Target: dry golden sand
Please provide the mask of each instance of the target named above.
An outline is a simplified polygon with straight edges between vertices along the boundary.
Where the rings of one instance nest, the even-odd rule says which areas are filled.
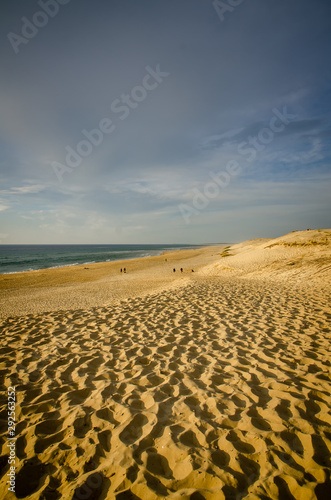
[[[162,257],[126,262],[127,276],[118,276],[119,264],[89,266],[88,270],[71,268],[1,277],[0,285],[8,298],[2,321],[2,389],[14,385],[17,392],[17,497],[32,499],[161,499],[269,499],[302,500],[330,498],[331,444],[329,341],[330,337],[330,230],[292,233],[276,240],[255,240],[234,246],[227,250],[213,248],[170,254]],[[6,498],[6,421],[1,430],[1,460],[0,498]],[[173,267],[186,269],[183,275],[171,272]],[[2,399],[1,416],[6,420],[6,407]]]
[[[0,317],[63,310],[87,308],[101,305],[112,304],[119,300],[139,296],[143,296],[151,292],[181,286],[190,276],[192,268],[200,267],[214,261],[221,249],[217,247],[207,247],[201,249],[166,252],[161,256],[121,261],[42,270],[24,273],[0,275]],[[120,273],[120,268],[127,268],[127,274]],[[185,268],[183,275],[179,271],[181,267]],[[172,272],[173,268],[177,269],[176,273]]]

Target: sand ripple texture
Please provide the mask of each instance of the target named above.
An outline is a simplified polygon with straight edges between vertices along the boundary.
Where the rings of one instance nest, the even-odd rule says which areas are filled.
[[[123,301],[119,305],[64,313],[58,312],[2,320],[5,333],[0,351],[3,360],[1,372],[2,389],[15,384],[18,397],[17,414],[17,461],[16,494],[18,498],[54,500],[59,499],[203,499],[262,499],[306,500],[330,498],[331,443],[330,412],[329,312],[327,296],[296,289],[285,283],[267,286],[255,280],[219,279],[202,280],[198,278],[180,289],[165,291]],[[1,458],[0,498],[14,498],[6,493],[7,456],[6,439],[6,405],[2,399]]]

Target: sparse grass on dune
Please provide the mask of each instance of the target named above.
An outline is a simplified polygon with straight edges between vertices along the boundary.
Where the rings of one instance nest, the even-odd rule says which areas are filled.
[[[317,245],[325,246],[330,245],[330,241],[327,239],[319,241],[313,240],[305,242],[287,242],[283,241],[275,243],[272,244],[267,246],[266,248],[271,248],[275,246],[296,247],[307,247]]]
[[[230,246],[226,246],[228,247],[225,247],[221,254],[220,253],[221,257],[226,257],[231,256],[233,255],[229,253],[230,251]]]

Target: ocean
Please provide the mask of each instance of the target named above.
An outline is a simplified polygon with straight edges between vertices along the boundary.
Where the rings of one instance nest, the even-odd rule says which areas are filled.
[[[207,245],[152,245],[116,245],[108,244],[72,245],[60,245],[0,245],[0,274],[31,271],[40,269],[96,263],[160,255],[163,251],[176,250],[187,248],[198,248]]]

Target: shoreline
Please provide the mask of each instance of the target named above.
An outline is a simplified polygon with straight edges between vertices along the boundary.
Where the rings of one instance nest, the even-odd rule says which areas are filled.
[[[121,300],[144,296],[174,287],[180,287],[189,282],[213,278],[248,280],[252,279],[267,283],[274,281],[290,281],[293,286],[312,287],[318,289],[321,285],[327,292],[327,279],[331,272],[330,257],[331,229],[290,233],[279,238],[261,238],[230,245],[213,245],[177,250],[165,250],[159,255],[88,264],[82,264],[7,274],[0,274],[0,317],[19,316],[29,314],[80,309],[111,305]],[[126,273],[121,273],[120,268],[126,267]],[[173,272],[174,267],[178,272]]]
[[[173,251],[163,251],[160,255],[96,263],[88,265],[63,266],[56,268],[48,268],[31,272],[22,272],[0,275],[0,317],[19,316],[27,314],[47,312],[56,310],[79,309],[93,307],[132,297],[143,296],[151,292],[167,288],[175,282],[180,285],[183,280],[188,278],[193,267],[198,268],[215,262],[219,257],[217,253],[221,252],[225,245],[220,246],[211,246]],[[184,268],[183,272],[173,272],[173,267]],[[128,270],[125,274],[119,271],[122,266]]]
[[[52,270],[71,267],[91,265],[94,264],[106,264],[112,262],[116,262],[127,261],[137,259],[143,259],[156,256],[160,256],[165,252],[159,253],[161,254],[143,256],[135,258],[135,257],[110,260],[102,261],[98,262],[94,261],[90,261],[79,263],[68,264],[48,267],[35,269],[30,269],[18,271],[12,271],[8,272],[0,273],[0,276],[4,275],[13,274],[22,274],[41,271]]]
[[[180,247],[167,250],[160,250],[160,253],[156,253],[155,255],[148,255],[137,257],[132,257],[117,259],[101,261],[90,261],[79,263],[66,264],[40,268],[36,269],[29,269],[16,271],[0,272],[0,276],[4,275],[13,274],[27,273],[52,269],[64,268],[78,266],[83,266],[95,264],[105,264],[111,262],[117,262],[138,259],[146,259],[146,258],[162,256],[164,254],[168,252],[175,252],[183,250],[197,250],[201,248],[206,248],[212,246],[216,246],[233,245],[233,243],[214,243],[212,244],[192,245],[192,247],[189,246],[185,247]],[[59,244],[60,247],[64,245]],[[76,245],[67,245],[70,246],[74,246]],[[95,246],[92,243],[91,246]],[[53,244],[48,246],[54,246]],[[11,246],[10,244],[6,246]],[[80,246],[79,243],[77,246]]]

